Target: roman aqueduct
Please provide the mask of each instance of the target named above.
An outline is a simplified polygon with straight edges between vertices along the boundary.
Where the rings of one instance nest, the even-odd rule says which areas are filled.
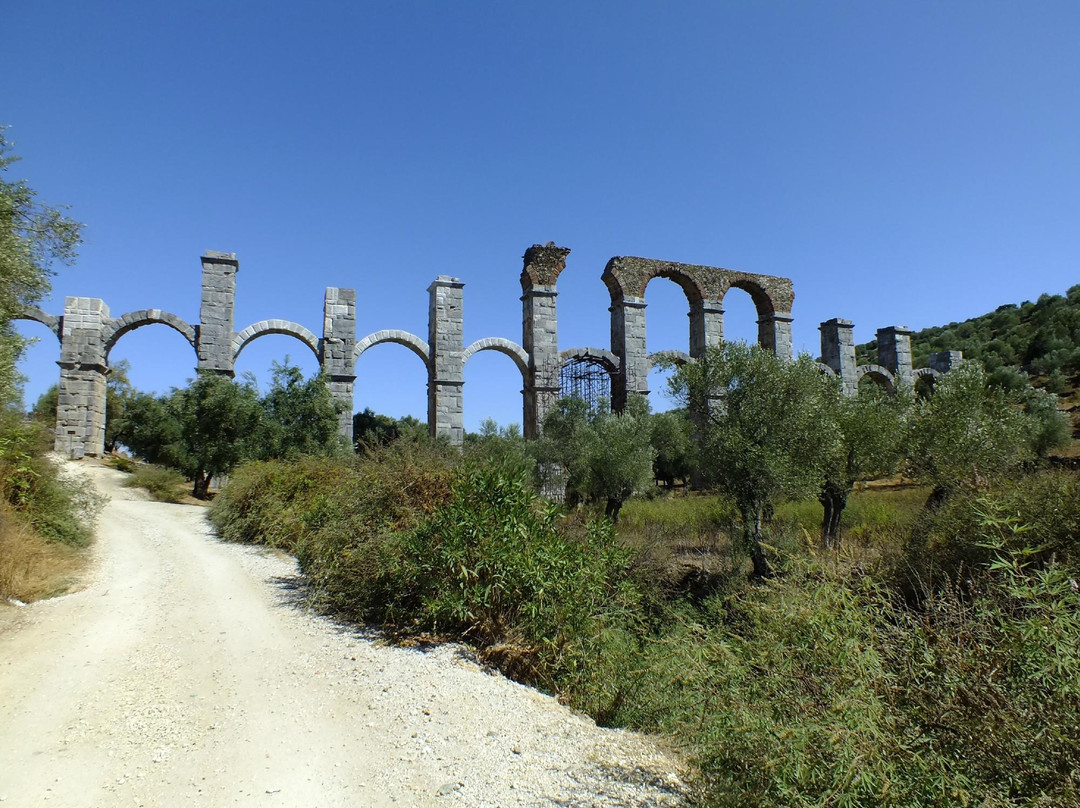
[[[239,264],[233,253],[208,252],[203,256],[200,322],[194,325],[162,309],[146,309],[112,317],[103,299],[68,296],[62,316],[34,309],[23,312],[20,318],[43,323],[60,340],[60,376],[55,438],[56,450],[73,457],[98,456],[104,453],[106,389],[110,350],[125,333],[149,324],[162,324],[177,330],[195,350],[198,370],[233,376],[236,359],[247,344],[266,334],[292,335],[315,354],[335,399],[341,402],[340,431],[351,440],[356,361],[368,348],[389,341],[409,348],[424,362],[428,377],[428,426],[431,433],[459,445],[463,439],[463,391],[465,363],[476,353],[490,349],[510,356],[523,377],[523,421],[526,438],[537,435],[545,413],[561,397],[560,372],[568,363],[588,363],[608,374],[613,405],[620,407],[630,395],[648,395],[647,377],[655,356],[646,353],[645,286],[655,277],[669,278],[680,286],[689,302],[689,354],[677,354],[678,361],[691,361],[723,340],[723,298],[731,287],[747,291],[758,311],[758,344],[780,356],[792,356],[791,312],[794,296],[791,280],[785,278],[633,257],[612,257],[601,275],[611,297],[611,348],[558,348],[557,282],[570,250],[550,244],[531,246],[525,253],[522,274],[523,329],[521,342],[494,336],[463,345],[463,282],[441,275],[429,286],[428,339],[405,331],[384,330],[356,338],[356,291],[329,287],[324,298],[323,335],[319,337],[295,322],[274,319],[261,321],[235,331],[233,314]],[[841,379],[845,393],[853,395],[864,375],[889,388],[914,384],[918,376],[937,377],[960,359],[956,351],[932,355],[930,368],[912,370],[910,330],[894,326],[877,330],[878,365],[857,365],[852,322],[835,318],[820,325],[822,370]]]

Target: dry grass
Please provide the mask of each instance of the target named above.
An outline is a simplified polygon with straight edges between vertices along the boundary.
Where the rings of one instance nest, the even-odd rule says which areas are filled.
[[[29,602],[61,594],[69,589],[86,561],[86,553],[68,545],[43,539],[21,521],[7,505],[0,505],[0,600],[12,599]]]

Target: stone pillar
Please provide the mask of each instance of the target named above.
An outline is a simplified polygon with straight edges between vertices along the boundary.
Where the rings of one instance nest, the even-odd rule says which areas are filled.
[[[759,345],[783,359],[791,359],[793,355],[792,325],[793,319],[789,312],[776,312],[770,315],[762,316],[758,321],[759,334],[758,339]]]
[[[944,351],[931,353],[928,358],[928,366],[932,369],[940,373],[946,373],[957,367],[963,360],[963,355],[962,351]]]
[[[434,437],[446,436],[452,445],[461,446],[464,438],[463,415],[463,282],[448,276],[438,276],[429,288],[429,340],[428,425],[430,434]]]
[[[876,333],[878,363],[891,372],[894,376],[897,387],[912,388],[914,381],[912,364],[911,341],[912,330],[902,326],[894,326],[878,329]]]
[[[571,250],[549,244],[545,246],[533,245],[524,254],[521,278],[523,313],[523,330],[522,345],[529,358],[529,366],[523,388],[523,432],[526,440],[539,436],[545,415],[559,399],[561,362],[559,356],[557,318],[557,278],[566,265],[566,258]]]
[[[845,319],[835,318],[820,324],[819,328],[821,335],[821,350],[823,362],[833,370],[841,381],[844,394],[850,396],[856,396],[858,388],[856,373],[856,359],[853,335],[853,323]]]
[[[356,290],[330,287],[325,291],[323,334],[320,363],[333,399],[339,410],[339,432],[351,446],[353,437],[353,422],[355,370],[354,352],[356,340]]]
[[[232,377],[234,373],[234,361],[232,345],[234,333],[234,305],[238,262],[234,253],[207,251],[202,258],[202,295],[200,313],[200,324],[197,343],[198,369],[211,371]]]
[[[723,310],[719,301],[701,300],[691,304],[689,315],[690,321],[690,331],[689,352],[691,357],[698,358],[704,355],[707,349],[719,346],[723,340]]]
[[[65,303],[62,336],[56,429],[54,446],[57,451],[70,458],[99,457],[104,454],[106,402],[106,376],[108,371],[105,354],[105,327],[109,318],[109,309],[102,299],[67,297]]]
[[[610,307],[612,351],[620,358],[620,372],[613,387],[613,408],[621,411],[630,395],[648,396],[648,364],[646,340],[646,304],[644,298],[627,296]]]

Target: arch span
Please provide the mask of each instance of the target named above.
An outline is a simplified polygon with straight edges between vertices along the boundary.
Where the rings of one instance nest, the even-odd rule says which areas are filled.
[[[869,377],[888,392],[893,394],[896,390],[896,382],[894,374],[884,367],[876,364],[871,364],[867,365],[861,365],[856,368],[856,383],[861,382],[864,377]]]
[[[130,312],[112,320],[112,331],[105,334],[105,350],[106,356],[120,338],[127,333],[143,326],[153,324],[161,324],[171,327],[182,335],[193,349],[196,347],[196,328],[174,314],[157,309],[149,309]]]
[[[388,342],[402,345],[410,349],[423,361],[426,367],[430,364],[430,349],[428,343],[414,334],[405,331],[393,329],[379,331],[369,335],[357,342],[354,351],[354,363],[367,350],[375,345]]]
[[[317,359],[320,357],[319,340],[314,334],[304,327],[294,322],[274,319],[254,323],[235,335],[233,342],[233,362],[237,359],[244,348],[256,338],[270,334],[281,334],[291,336],[299,340],[311,350]]]
[[[696,360],[685,352],[680,350],[661,350],[647,356],[647,360],[650,370],[653,368],[658,360],[669,360],[680,366],[694,362]]]
[[[464,349],[462,360],[463,365],[476,353],[486,350],[495,351],[506,355],[512,359],[525,380],[528,374],[529,359],[528,355],[522,347],[513,341],[504,338],[494,337],[477,340]]]
[[[62,317],[47,314],[39,308],[35,307],[30,307],[16,313],[11,319],[18,319],[38,322],[44,325],[56,336],[58,340],[62,341]]]
[[[572,360],[592,362],[603,367],[611,375],[618,374],[620,367],[619,357],[609,350],[589,347],[582,348],[575,347],[561,351],[559,355],[560,365]]]

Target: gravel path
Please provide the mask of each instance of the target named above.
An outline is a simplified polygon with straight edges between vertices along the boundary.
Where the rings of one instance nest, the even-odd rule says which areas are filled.
[[[199,507],[149,502],[140,492],[120,487],[121,474],[96,464],[71,464],[111,498],[100,520],[93,574],[82,592],[19,609],[17,620],[0,634],[0,806],[87,806],[293,806],[311,808],[339,806],[672,806],[680,804],[679,763],[649,739],[631,733],[601,729],[548,697],[483,669],[460,647],[448,645],[425,651],[385,646],[362,630],[344,627],[302,610],[295,561],[281,553],[216,541]]]

